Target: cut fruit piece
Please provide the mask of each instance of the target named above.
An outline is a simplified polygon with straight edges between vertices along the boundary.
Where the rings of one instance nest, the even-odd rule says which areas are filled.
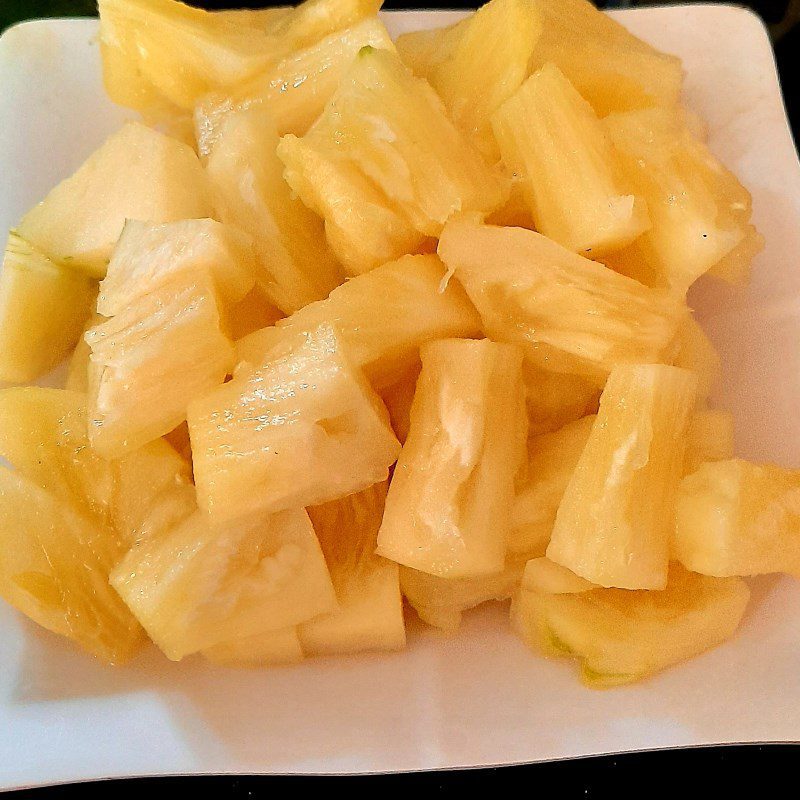
[[[156,223],[213,216],[206,177],[194,152],[184,144],[136,122],[128,122],[105,142],[76,172],[53,189],[46,198],[24,216],[18,227],[19,235],[37,246],[53,260],[99,278],[105,275],[106,265],[127,219],[140,219]]]
[[[580,459],[595,420],[595,416],[588,416],[564,426],[558,431],[537,436],[528,441],[527,481],[518,492],[512,508],[511,529],[507,544],[509,554],[531,558],[543,555],[550,541],[558,509],[565,491]]]
[[[380,49],[393,50],[394,46],[384,25],[375,18],[364,20],[350,28],[335,32],[301,50],[291,53],[258,76],[238,87],[233,92],[213,93],[202,99],[194,111],[195,133],[200,156],[208,156],[216,146],[225,117],[236,111],[259,106],[267,109],[280,135],[289,134],[303,135],[323,111],[347,67],[362,47],[371,46]]]
[[[101,284],[97,304],[97,312],[107,317],[116,315],[166,283],[191,281],[198,276],[207,276],[216,288],[223,304],[232,304],[242,299],[253,288],[255,269],[250,238],[238,229],[207,219],[181,221],[158,225],[132,220],[127,221],[109,263],[106,276]]]
[[[675,533],[673,543],[673,556],[693,571],[721,577],[736,575],[742,576],[784,572],[800,577],[800,471],[783,469],[773,465],[759,465],[736,459],[706,463],[682,480],[678,493]]]
[[[359,370],[350,364],[332,327],[323,325],[305,334],[295,350],[255,367],[240,368],[232,381],[192,402],[188,417],[200,506],[219,521],[256,511],[269,512],[323,503],[353,493],[385,479],[401,448],[390,428],[387,411]]]
[[[55,264],[39,251],[11,231],[6,247],[0,272],[0,382],[17,383],[32,382],[58,365],[69,353],[74,346],[89,315],[96,292],[96,283],[86,276]]]
[[[521,583],[521,590],[537,592],[548,594],[577,594],[599,588],[594,584],[578,576],[569,570],[545,557],[539,557],[529,560],[526,564]]]
[[[331,248],[349,275],[357,275],[418,249],[425,239],[424,235],[415,230],[405,218],[392,207],[383,192],[352,163],[338,155],[330,144],[326,144],[325,127],[316,126],[304,137],[287,136],[282,139],[277,152],[286,167],[284,175],[287,182],[305,204],[324,219],[326,237]]]
[[[549,62],[555,63],[577,89],[592,105],[600,118],[611,112],[657,105],[673,109],[678,103],[682,81],[682,67],[679,59],[655,49],[633,35],[587,0],[534,0],[534,5],[543,22],[542,33],[534,50],[532,66],[535,70]]]
[[[751,197],[733,174],[721,165],[704,144],[694,139],[673,112],[666,109],[655,108],[606,117],[604,124],[615,146],[627,179],[635,192],[646,200],[653,227],[630,248],[609,260],[611,265],[642,280],[650,285],[669,287],[682,294],[699,277],[730,254],[732,265],[737,259],[747,261],[761,248],[762,240],[750,223]]]
[[[362,369],[377,387],[384,388],[398,381],[418,360],[419,347],[426,341],[457,336],[469,337],[480,333],[480,318],[459,284],[451,280],[443,291],[439,290],[446,274],[441,262],[434,254],[403,257],[350,280],[333,291],[327,300],[312,304],[270,328],[259,331],[237,343],[237,360],[255,365],[266,360],[270,352],[289,350],[298,339],[321,324],[332,324],[339,331],[351,362]]]
[[[282,176],[283,165],[276,155],[278,138],[269,115],[262,108],[231,113],[225,120],[220,139],[208,161],[207,170],[213,186],[218,194],[219,216],[222,221],[241,228],[252,237],[259,268],[257,283],[271,301],[287,314],[313,301],[324,298],[341,280],[340,271],[327,246],[321,221],[294,196]]]
[[[435,68],[452,56],[464,32],[470,24],[471,15],[455,24],[441,28],[414,31],[401,35],[396,42],[396,47],[402,61],[419,77],[428,79]]]
[[[99,658],[110,663],[121,663],[127,660],[142,642],[142,630],[108,583],[109,571],[117,554],[117,541],[91,520],[76,513],[70,506],[19,474],[0,467],[0,596],[38,624],[55,633],[68,637]]]
[[[405,443],[410,429],[410,421],[411,409],[422,364],[417,363],[410,367],[401,379],[381,392],[381,396],[388,410],[393,430],[401,444]]]
[[[405,647],[405,632],[398,566],[374,554],[385,503],[387,484],[383,482],[352,495],[307,510],[320,542],[331,576],[339,606],[339,611],[301,624],[297,629],[305,655],[345,654],[371,650],[396,650]]]
[[[163,436],[162,439],[168,443],[173,450],[177,453],[191,466],[192,464],[192,458],[191,445],[187,423],[183,422],[173,430]]]
[[[236,668],[249,667],[258,667],[293,664],[303,660],[303,652],[296,627],[288,627],[283,629],[273,630],[236,640],[215,645],[202,651],[203,656],[209,661],[217,665]]]
[[[259,30],[268,31],[274,30],[279,22],[284,22],[294,9],[289,6],[279,6],[270,8],[256,9],[243,8],[239,9],[226,9],[211,12],[220,23],[237,27],[254,28]]]
[[[529,435],[534,436],[559,430],[565,425],[597,412],[600,390],[595,382],[581,376],[549,372],[524,362],[523,367],[523,377],[526,393],[526,401],[529,423]]]
[[[683,465],[683,474],[688,475],[694,472],[705,462],[720,461],[733,458],[734,452],[734,421],[733,416],[730,412],[714,410],[697,411],[692,417],[687,430],[687,442]]]
[[[537,40],[541,32],[541,22],[534,5],[523,0],[491,0],[459,27],[458,41],[450,54],[434,67],[425,76],[442,98],[451,118],[487,158],[496,160],[499,155],[489,118],[518,88],[528,75],[528,66]]]
[[[523,462],[527,429],[521,373],[522,352],[517,348],[484,340],[449,339],[428,343],[421,348],[422,367],[411,412],[410,431],[395,468],[378,539],[378,553],[405,566],[437,576],[455,578],[488,575],[503,571],[516,476]]]
[[[222,328],[228,337],[235,342],[265,328],[272,326],[278,321],[284,318],[283,312],[270,302],[262,290],[256,286],[239,302],[228,308],[222,308]]]
[[[301,509],[247,518],[223,527],[211,528],[205,515],[199,511],[164,535],[146,537],[136,544],[111,574],[110,582],[168,658],[175,660],[213,646],[285,628],[337,608],[335,595],[322,553],[307,514]]]
[[[602,384],[615,364],[658,362],[668,356],[680,315],[680,304],[674,299],[570,251],[532,230],[487,226],[467,217],[451,221],[442,233],[438,250],[440,257],[462,282],[482,317],[485,332],[494,339],[523,346],[527,363],[546,371],[583,375]]]
[[[590,435],[559,507],[546,556],[599,586],[633,589],[663,589],[667,580],[670,542],[676,490],[681,476],[687,429],[695,403],[697,381],[693,373],[665,365],[635,365],[615,367],[608,379]]]
[[[186,419],[186,409],[192,399],[222,383],[234,364],[233,344],[220,332],[220,321],[212,287],[199,276],[197,282],[178,286],[167,286],[138,300],[124,311],[89,331],[86,335],[91,351],[89,377],[89,403],[90,439],[93,447],[106,458],[118,457],[166,434]]]
[[[632,192],[619,173],[614,149],[592,108],[580,95],[554,64],[547,64],[523,84],[492,116],[492,125],[505,165],[519,178],[537,230],[572,251],[595,257],[628,245],[650,227],[646,204]]]
[[[548,593],[526,583],[512,603],[512,626],[530,648],[550,656],[571,656],[580,660],[582,677],[585,683],[594,688],[610,687],[634,682],[721,644],[733,635],[743,616],[750,594],[746,582],[737,578],[713,578],[688,572],[678,565],[673,565],[665,591],[627,591],[616,589],[598,589],[576,593]]]
[[[447,633],[457,633],[461,623],[463,612],[486,602],[507,600],[512,597],[520,583],[525,561],[511,561],[498,573],[479,577],[461,578],[444,578],[405,567],[400,567],[400,580],[403,593],[422,621]]]
[[[489,169],[476,149],[450,121],[438,96],[425,81],[414,77],[394,52],[364,47],[351,64],[325,110],[322,125],[330,134],[329,143],[374,183],[419,232],[429,236],[438,236],[449,216],[462,211],[490,212],[502,204],[504,188],[497,173]]]
[[[679,349],[674,361],[674,365],[694,372],[698,378],[698,400],[706,401],[721,378],[722,370],[720,356],[696,319],[688,312],[679,327],[677,334]]]
[[[67,377],[64,388],[70,391],[86,394],[88,390],[88,375],[91,350],[85,339],[85,333],[105,320],[99,314],[92,314],[86,323],[69,360]]]

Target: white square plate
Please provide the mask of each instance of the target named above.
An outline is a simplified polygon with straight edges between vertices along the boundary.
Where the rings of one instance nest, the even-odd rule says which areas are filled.
[[[514,763],[620,751],[714,743],[800,740],[800,587],[789,580],[768,579],[757,583],[752,607],[735,641],[639,685],[600,693],[582,688],[570,662],[552,662],[531,655],[508,631],[505,606],[488,607],[468,615],[461,635],[448,640],[414,626],[408,651],[400,654],[317,660],[292,668],[240,672],[211,667],[196,659],[174,665],[150,651],[124,669],[105,668],[0,604],[0,788],[104,777],[185,773],[359,773]],[[757,260],[751,287],[740,293],[708,283],[692,296],[701,318],[722,352],[727,372],[719,403],[737,414],[738,451],[744,456],[800,467],[800,269],[800,168],[784,114],[771,48],[763,26],[750,12],[731,6],[680,6],[620,12],[618,18],[644,39],[685,59],[687,104],[709,122],[710,146],[753,192],[755,221],[766,237],[767,247]],[[0,229],[7,229],[56,182],[67,175],[128,115],[105,99],[101,85],[95,20],[34,21],[9,30],[0,42]],[[383,16],[393,33],[445,24],[462,16],[457,12],[389,12]]]

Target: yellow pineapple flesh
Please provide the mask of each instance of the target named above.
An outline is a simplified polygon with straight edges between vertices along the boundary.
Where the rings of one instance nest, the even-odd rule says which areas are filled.
[[[734,457],[734,419],[730,412],[706,409],[697,411],[691,418],[687,431],[687,441],[683,464],[683,474],[688,475],[694,472],[705,462],[728,460]]]
[[[586,444],[558,508],[547,557],[599,586],[633,589],[663,589],[667,580],[670,540],[676,492],[682,471],[687,429],[695,403],[697,380],[689,371],[662,365],[625,365],[613,369],[600,400],[599,410]]]
[[[400,379],[380,392],[382,399],[388,410],[393,430],[401,444],[405,443],[410,429],[410,418],[411,410],[421,367],[421,363],[414,363]]]
[[[600,394],[597,382],[578,375],[550,372],[524,362],[523,367],[523,380],[526,392],[526,401],[529,423],[529,432],[531,436],[557,431],[564,426],[596,412]]]
[[[303,651],[295,626],[271,631],[217,644],[203,650],[202,655],[211,663],[231,668],[258,667],[293,664],[303,660]]]
[[[421,348],[422,367],[412,407],[409,433],[395,468],[378,539],[378,553],[408,567],[442,577],[474,577],[503,571],[515,480],[524,457],[524,446],[527,430],[521,374],[522,354],[517,348],[484,340],[449,339],[428,343]]]
[[[546,557],[537,557],[531,559],[526,563],[521,582],[522,589],[528,592],[532,591],[547,594],[576,594],[600,588]]]
[[[90,316],[81,333],[69,359],[67,375],[64,386],[67,390],[84,394],[88,393],[88,378],[91,349],[84,335],[92,328],[104,321],[103,317],[95,313]]]
[[[283,312],[270,302],[262,290],[257,285],[237,303],[221,309],[222,329],[231,340],[236,342],[264,328],[272,326],[284,317]]]
[[[698,378],[698,399],[705,401],[716,387],[721,377],[722,369],[720,357],[713,344],[703,330],[701,326],[691,313],[687,313],[678,328],[677,337],[679,350],[673,361],[674,365],[694,372]]]
[[[418,77],[429,79],[435,68],[444,62],[453,55],[464,32],[471,25],[472,15],[452,25],[438,28],[413,31],[400,35],[396,41],[396,48],[402,60]]]

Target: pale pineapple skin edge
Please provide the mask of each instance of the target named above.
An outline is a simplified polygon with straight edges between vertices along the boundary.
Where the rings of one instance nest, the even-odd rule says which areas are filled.
[[[577,661],[585,685],[604,689],[642,680],[734,637],[749,602],[748,576],[800,573],[800,472],[735,458],[732,416],[708,404],[720,375],[720,359],[686,304],[687,289],[705,274],[741,287],[764,240],[751,222],[751,195],[711,153],[681,102],[682,63],[650,47],[584,0],[493,0],[452,26],[391,37],[377,14],[381,0],[308,0],[293,8],[207,13],[172,0],[99,0],[103,81],[111,100],[138,113],[18,222],[7,243],[0,281],[0,381],[17,385],[0,393],[0,530],[0,596],[32,620],[111,665],[131,660],[149,638],[173,662],[195,654],[220,667],[295,665],[307,658],[404,649],[409,614],[452,636],[475,605],[510,600],[510,627],[533,653]],[[66,389],[46,389],[31,384],[68,358]]]

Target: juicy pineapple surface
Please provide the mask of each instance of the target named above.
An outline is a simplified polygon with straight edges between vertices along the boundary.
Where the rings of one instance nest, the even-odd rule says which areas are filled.
[[[191,402],[188,417],[200,506],[216,519],[224,520],[256,510],[266,512],[324,503],[360,490],[385,479],[401,448],[390,428],[387,411],[360,371],[351,364],[333,328],[322,325],[304,335],[301,342],[287,354],[254,366],[243,363],[231,382]]]
[[[202,654],[207,660],[217,665],[235,668],[248,667],[260,667],[293,664],[303,660],[303,652],[296,626],[289,627],[219,643],[203,650]]]
[[[734,419],[730,412],[706,409],[696,411],[691,418],[687,431],[687,440],[683,463],[683,474],[688,476],[700,468],[704,463],[732,459],[734,455]]]

